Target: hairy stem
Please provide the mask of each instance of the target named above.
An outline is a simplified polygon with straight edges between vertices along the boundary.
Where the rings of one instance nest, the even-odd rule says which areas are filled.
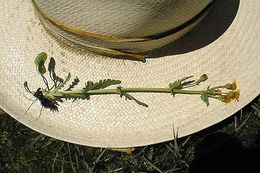
[[[216,95],[220,93],[210,91],[208,90],[184,90],[167,88],[120,88],[120,90],[118,89],[106,89],[92,90],[86,91],[82,89],[71,91],[59,91],[47,93],[45,94],[58,98],[69,98],[67,97],[75,98],[79,98],[77,97],[83,98],[87,95],[97,95],[116,94],[120,94],[121,92],[128,93],[137,93],[135,92],[142,93],[166,93],[185,94],[189,94],[198,95],[205,94]]]

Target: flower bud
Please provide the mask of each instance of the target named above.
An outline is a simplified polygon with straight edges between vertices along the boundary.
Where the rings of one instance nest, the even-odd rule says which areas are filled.
[[[233,83],[229,83],[224,86],[226,89],[232,90],[236,90],[237,86],[236,81],[233,81]]]
[[[198,79],[200,80],[196,81],[196,83],[197,85],[201,83],[202,82],[206,81],[208,78],[209,77],[205,74],[204,74]]]
[[[227,104],[228,102],[229,104],[232,100],[230,96],[228,95],[223,96],[219,97],[219,100]]]
[[[209,77],[205,74],[203,74],[200,78],[199,80],[202,82],[206,81],[208,78]]]

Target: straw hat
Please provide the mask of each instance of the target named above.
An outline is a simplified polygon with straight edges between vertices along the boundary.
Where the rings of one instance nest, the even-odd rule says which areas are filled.
[[[173,139],[173,127],[178,128],[179,136],[188,135],[215,124],[228,117],[246,105],[259,94],[260,88],[259,80],[260,76],[259,42],[260,22],[260,1],[216,0],[214,5],[211,0],[188,0],[162,1],[152,0],[139,1],[79,0],[70,1],[60,0],[9,0],[1,3],[0,8],[0,57],[1,66],[0,71],[0,106],[13,117],[30,128],[52,137],[71,142],[90,146],[105,147],[125,147],[145,145],[161,142]],[[58,112],[51,112],[47,109],[42,110],[41,117],[37,120],[42,106],[35,103],[23,117],[23,115],[31,103],[24,95],[28,96],[23,87],[24,81],[28,81],[31,89],[35,91],[40,87],[45,87],[35,68],[34,59],[38,53],[43,51],[55,58],[57,66],[57,74],[64,76],[69,72],[81,80],[79,86],[84,86],[84,82],[90,80],[95,81],[108,78],[122,80],[122,87],[167,87],[169,83],[189,75],[199,76],[204,73],[209,76],[209,80],[199,87],[205,88],[209,85],[220,85],[236,80],[241,91],[240,102],[231,103],[226,105],[218,101],[210,100],[210,104],[207,108],[198,96],[177,95],[173,98],[170,94],[138,93],[134,95],[148,104],[148,108],[143,107],[131,101],[126,101],[115,95],[94,96],[90,100],[66,101],[61,104]],[[153,58],[146,58],[146,63],[130,60],[113,58],[91,52],[85,48],[106,54],[126,55],[139,59],[144,54]],[[186,33],[200,21],[200,25],[184,37],[169,45],[167,45]],[[165,45],[169,46],[158,50],[152,51]],[[212,9],[206,16],[210,8]],[[201,20],[206,14],[205,19]]]

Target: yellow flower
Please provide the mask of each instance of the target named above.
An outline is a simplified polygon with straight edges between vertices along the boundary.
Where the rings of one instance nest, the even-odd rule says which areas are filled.
[[[234,92],[234,100],[235,98],[238,102],[239,101],[240,95],[240,90],[238,89],[232,92]]]
[[[236,81],[232,81],[234,82],[231,84],[231,90],[236,90],[237,88],[237,86]]]
[[[226,97],[230,97],[232,101],[234,99],[236,99],[234,100],[239,101],[240,94],[240,90],[238,89],[236,89],[236,90],[228,92],[226,96]]]
[[[231,102],[232,100],[232,98],[228,95],[226,95],[225,98],[225,102],[226,104]]]

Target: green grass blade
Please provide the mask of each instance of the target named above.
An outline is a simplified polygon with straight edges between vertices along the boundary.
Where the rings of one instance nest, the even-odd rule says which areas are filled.
[[[146,158],[144,156],[144,159],[145,163],[146,163],[150,166],[155,170],[160,173],[163,173],[163,171],[162,171],[150,161]]]
[[[56,159],[58,158],[59,154],[58,155],[59,150],[58,152],[57,150],[55,158],[53,159],[52,168],[52,173],[55,173],[55,167]]]
[[[69,143],[67,144],[69,156],[71,168],[72,168],[73,173],[77,173],[76,168],[74,166],[74,162],[73,164],[72,159],[70,149]]]

